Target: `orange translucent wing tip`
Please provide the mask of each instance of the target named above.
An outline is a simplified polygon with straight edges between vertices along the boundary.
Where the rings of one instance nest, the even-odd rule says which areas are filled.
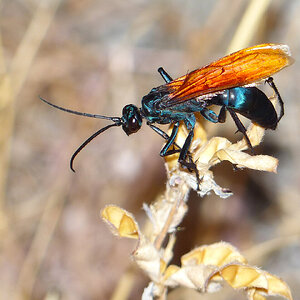
[[[288,45],[274,44],[261,44],[238,51],[222,58],[202,68],[198,69],[167,84],[166,88],[171,92],[168,98],[167,103],[172,104],[180,102],[207,94],[217,92],[229,88],[247,85],[266,79],[282,69],[293,63]]]

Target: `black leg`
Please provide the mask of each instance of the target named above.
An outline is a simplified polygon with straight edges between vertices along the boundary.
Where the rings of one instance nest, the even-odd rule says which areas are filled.
[[[276,86],[275,85],[272,77],[269,77],[266,81],[274,91],[278,99],[280,107],[280,112],[277,123],[278,123],[283,116],[284,114],[284,103],[282,99]]]
[[[159,128],[154,125],[150,123],[148,123],[146,124],[157,133],[164,138],[164,139],[169,140],[170,136],[169,138],[169,135]]]
[[[170,137],[169,135],[159,128],[149,123],[146,124],[149,125],[151,129],[152,129],[166,140],[169,141]],[[169,150],[169,151],[173,151],[174,152],[166,155],[169,155],[180,152],[181,151],[181,147],[174,142],[173,145],[177,147],[178,149]]]
[[[179,160],[180,161],[186,161],[186,157],[188,152],[188,150],[192,141],[194,134],[193,130],[190,130],[190,131],[186,139],[182,149],[180,153]]]
[[[165,81],[167,83],[171,82],[172,81],[173,81],[172,77],[161,67],[157,69],[159,70],[158,71],[162,77]]]
[[[211,110],[206,107],[202,107],[202,109],[200,106],[200,112],[203,117],[207,120],[214,123],[220,122],[218,120],[218,116],[216,115],[214,111]],[[198,104],[197,106],[199,107]]]
[[[179,158],[178,160],[182,167],[183,167],[187,168],[190,172],[194,171],[196,176],[197,182],[197,190],[199,190],[200,180],[199,172],[195,163],[189,155],[189,163],[187,160],[188,150],[191,144],[194,134],[193,130],[191,130],[188,135],[179,156]]]
[[[223,105],[220,110],[218,117],[218,122],[220,123],[224,123],[226,120],[226,107]]]
[[[166,140],[168,141],[170,138],[170,136],[162,130],[154,125],[150,123],[147,123],[147,125]],[[174,141],[173,146],[174,146],[178,148],[179,149],[169,150],[167,155],[164,156],[166,156],[171,155],[175,153],[181,152],[182,148],[176,143]],[[189,158],[190,159],[191,159],[191,155],[188,151],[187,155]],[[170,150],[170,154],[169,152]]]
[[[227,109],[229,112],[237,127],[239,132],[240,131],[243,134],[250,149],[252,153],[254,152],[253,148],[249,139],[246,132],[246,129],[240,120],[235,112],[231,109],[227,107]]]
[[[161,155],[162,157],[170,155],[180,151],[180,150],[175,149],[169,150],[169,149],[173,144],[174,146],[174,141],[178,132],[179,124],[179,122],[176,122],[173,127],[172,133],[167,142],[163,148],[160,153],[160,157]],[[182,150],[181,151],[182,153]]]
[[[152,129],[161,136],[168,141],[162,150],[161,153],[162,155],[163,150],[167,149],[164,155],[161,156],[167,156],[176,153],[180,152],[180,155],[178,160],[182,167],[187,168],[190,172],[194,171],[196,175],[197,183],[197,190],[199,190],[199,185],[201,181],[200,179],[199,172],[188,150],[194,135],[192,129],[190,132],[184,144],[183,148],[177,145],[174,141],[168,145],[169,143],[172,139],[172,134],[177,134],[178,130],[174,128],[176,124],[174,126],[172,131],[171,136],[170,136],[162,130],[159,128],[149,123],[146,124],[150,126],[151,130]],[[174,149],[168,150],[168,149],[172,144],[178,148],[179,149]],[[187,160],[187,156],[189,160],[188,162]]]

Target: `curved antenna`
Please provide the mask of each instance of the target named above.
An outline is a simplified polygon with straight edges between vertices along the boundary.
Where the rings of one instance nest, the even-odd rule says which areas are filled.
[[[39,97],[40,99],[41,100],[47,104],[60,110],[70,113],[87,117],[89,117],[103,119],[111,120],[116,123],[121,123],[121,118],[117,117],[109,117],[101,115],[95,114],[93,114],[81,112],[76,111],[64,108],[57,105],[51,103],[44,99],[45,98]]]
[[[73,167],[73,163],[75,158],[82,149],[95,138],[100,134],[106,130],[114,126],[119,126],[122,124],[120,123],[114,123],[116,124],[111,124],[103,128],[102,128],[96,132],[82,143],[74,153],[71,158],[70,161],[70,168],[74,173],[75,171]]]
[[[39,97],[42,101],[51,106],[60,110],[77,115],[88,117],[95,118],[110,120],[116,123],[112,124],[111,124],[103,128],[102,128],[96,132],[82,143],[79,148],[75,151],[70,160],[70,167],[73,172],[75,172],[73,165],[74,160],[80,151],[89,143],[95,138],[103,132],[112,127],[117,126],[123,125],[123,123],[122,118],[118,117],[109,117],[101,115],[81,112],[76,111],[64,108],[60,106],[51,103],[41,97]]]

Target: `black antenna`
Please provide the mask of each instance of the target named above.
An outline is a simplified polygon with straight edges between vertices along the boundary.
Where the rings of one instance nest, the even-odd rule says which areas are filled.
[[[121,124],[122,123],[117,124],[116,122],[115,124],[111,124],[103,128],[102,128],[96,132],[82,143],[74,153],[71,158],[70,161],[70,167],[73,172],[75,172],[74,168],[73,167],[73,163],[75,158],[82,149],[95,138],[100,134],[106,130],[114,126],[120,126]]]
[[[94,118],[105,119],[115,122],[114,124],[111,124],[103,128],[102,128],[96,132],[82,143],[74,153],[71,158],[70,161],[70,167],[73,172],[75,172],[73,165],[74,160],[80,151],[89,143],[95,138],[103,132],[110,128],[115,126],[119,126],[123,124],[122,122],[122,118],[116,117],[109,117],[101,115],[81,112],[76,111],[64,108],[57,105],[51,103],[41,97],[39,97],[42,101],[51,106],[60,110],[70,113],[82,116]]]
[[[109,117],[101,115],[95,114],[93,114],[81,112],[76,111],[64,108],[49,102],[43,98],[41,97],[39,97],[40,99],[41,100],[47,104],[60,110],[70,113],[87,117],[97,118],[111,120],[116,123],[117,123],[121,122],[121,118],[117,117]]]

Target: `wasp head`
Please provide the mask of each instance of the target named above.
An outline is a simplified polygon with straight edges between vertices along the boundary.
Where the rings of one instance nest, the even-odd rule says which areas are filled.
[[[129,135],[136,132],[141,128],[142,122],[142,116],[139,110],[135,105],[131,104],[124,106],[122,113],[122,128],[125,132],[128,136]]]

